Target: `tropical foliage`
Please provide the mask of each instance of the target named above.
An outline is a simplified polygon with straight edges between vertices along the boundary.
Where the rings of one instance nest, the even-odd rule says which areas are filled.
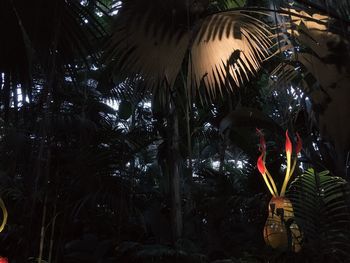
[[[339,177],[330,176],[329,171],[325,171],[318,173],[312,169],[308,169],[305,173],[301,175],[292,182],[289,195],[293,202],[296,215],[296,219],[304,234],[304,249],[308,251],[309,255],[320,262],[343,262],[347,260],[349,251],[349,240],[348,229],[343,226],[348,226],[350,222],[349,201],[349,185],[345,180]]]
[[[349,74],[349,14],[347,1],[329,1],[334,5],[325,5],[324,1],[146,0],[31,0],[0,0],[0,203],[4,228],[0,235],[0,259],[17,262],[235,262],[347,262],[350,233],[348,187],[349,143],[349,93],[346,85]],[[278,190],[283,186],[294,208],[295,220],[303,235],[301,250],[297,255],[291,251],[277,251],[265,245],[263,232],[270,196],[256,166],[259,141],[255,133],[256,126],[261,128],[268,139],[264,160]],[[283,183],[286,161],[283,155],[285,129],[302,137],[303,146],[294,170],[295,181]]]

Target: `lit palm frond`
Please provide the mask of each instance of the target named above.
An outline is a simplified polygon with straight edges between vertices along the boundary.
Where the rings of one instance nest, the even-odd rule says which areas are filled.
[[[296,44],[292,43],[291,39],[294,39],[298,44],[308,48],[312,52],[311,54],[315,60],[325,56],[330,52],[327,48],[327,43],[330,39],[330,33],[328,34],[327,24],[329,20],[328,16],[317,14],[312,15],[305,12],[292,9],[284,9],[283,11],[289,12],[286,14],[281,14],[280,18],[284,25],[282,28],[283,29],[282,36],[279,40],[279,48],[278,52],[287,52],[289,51],[296,55],[291,57],[290,62],[298,61],[305,65],[308,71],[314,71],[314,67],[310,67],[310,59],[307,59],[310,53],[296,51]],[[283,83],[288,83],[298,76],[298,72],[292,69],[296,68],[284,60],[272,73],[276,78],[278,84]],[[325,74],[331,76],[333,74]]]
[[[261,62],[267,57],[270,44],[270,33],[267,26],[261,21],[254,18],[249,14],[238,10],[218,13],[206,16],[202,8],[186,6],[185,1],[155,1],[144,3],[134,0],[124,1],[117,19],[112,40],[106,55],[117,68],[133,74],[140,74],[151,87],[169,86],[173,85],[184,61],[188,61],[188,77],[187,82],[197,87],[203,82],[212,95],[215,87],[228,88],[238,87],[260,68]]]
[[[344,58],[335,60],[335,52],[346,52],[343,55],[347,58],[348,56],[346,51],[349,49],[349,43],[339,34],[334,33],[330,31],[331,18],[327,16],[316,14],[311,15],[303,11],[289,10],[291,14],[289,16],[291,21],[285,24],[287,27],[287,34],[296,40],[298,44],[308,49],[303,51],[295,52],[295,56],[292,57],[292,60],[300,62],[319,82],[322,87],[325,88],[329,87],[332,83],[335,83],[348,75],[348,61],[344,61]],[[295,46],[289,41],[285,41],[285,38],[281,40],[280,44],[284,46],[284,50],[295,50]],[[282,74],[284,68],[280,65],[276,72]]]
[[[290,14],[285,16],[286,22],[286,34],[289,38],[282,38],[279,45],[283,47],[283,51],[288,51],[293,55],[286,61],[279,65],[273,73],[277,80],[277,84],[287,84],[298,78],[301,79],[301,85],[309,95],[314,105],[318,105],[323,110],[319,112],[318,121],[321,133],[324,137],[328,137],[335,147],[337,152],[338,164],[339,169],[344,166],[344,155],[350,147],[350,126],[347,125],[350,114],[347,105],[350,98],[350,91],[348,88],[348,83],[350,79],[350,72],[349,55],[350,45],[348,40],[342,35],[347,33],[336,28],[335,20],[326,15],[316,14],[311,14],[293,9],[289,9]],[[316,81],[315,85],[308,85],[305,76],[312,76]],[[301,75],[295,66],[295,63],[299,63],[304,70],[304,75]],[[294,39],[294,42],[287,40],[288,39]],[[314,88],[319,86],[322,88]]]
[[[308,6],[314,9],[318,12],[330,15],[332,17],[341,19],[344,21],[348,21],[349,16],[350,12],[350,5],[349,1],[345,0],[330,0],[326,1],[320,0],[311,0],[313,1],[305,0],[297,0],[296,2],[303,5],[304,6]]]
[[[228,83],[228,88],[240,87],[245,80],[248,80],[251,74],[256,72],[260,67],[261,61],[268,55],[268,51],[271,44],[269,37],[269,33],[264,24],[260,21],[243,12],[237,11],[232,11],[219,14],[215,14],[206,18],[203,22],[199,31],[191,48],[189,68],[193,70],[190,76],[197,88],[203,80],[207,88],[213,89],[217,86],[221,88]],[[233,82],[227,80],[231,78]]]

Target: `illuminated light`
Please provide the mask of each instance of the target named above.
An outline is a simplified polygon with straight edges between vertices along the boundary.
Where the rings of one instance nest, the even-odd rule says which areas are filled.
[[[291,201],[287,198],[285,196],[286,187],[294,171],[296,165],[297,159],[295,158],[292,168],[291,164],[292,144],[288,134],[288,130],[286,130],[286,141],[285,145],[287,158],[286,172],[281,191],[279,195],[273,179],[266,167],[264,161],[266,149],[266,143],[261,131],[257,129],[257,132],[260,137],[260,143],[259,150],[261,154],[258,159],[257,164],[257,168],[262,175],[267,186],[272,195],[272,197],[269,203],[269,214],[265,224],[263,232],[265,243],[275,249],[286,250],[290,249],[294,252],[299,252],[301,249],[301,244],[303,236],[298,226],[295,222],[293,209]],[[302,142],[300,137],[297,133],[297,139],[296,152],[299,153],[302,147]],[[293,222],[290,224],[286,224],[286,222]]]
[[[8,258],[4,257],[0,257],[0,263],[8,263]]]
[[[263,152],[259,157],[257,163],[257,167],[259,171],[262,175],[266,173],[266,169],[263,159],[263,154],[264,156]]]
[[[286,136],[285,149],[287,154],[291,154],[292,150],[292,144],[289,137],[288,132],[288,130],[286,130]]]
[[[263,232],[265,243],[273,248],[281,250],[285,250],[289,249],[289,245],[291,246],[291,250],[298,253],[301,249],[302,233],[296,223],[295,224],[293,207],[291,202],[288,198],[282,197],[273,197],[269,203],[269,215],[265,224]],[[292,222],[288,230],[285,222],[291,222]],[[289,244],[289,235],[291,235],[291,244]]]

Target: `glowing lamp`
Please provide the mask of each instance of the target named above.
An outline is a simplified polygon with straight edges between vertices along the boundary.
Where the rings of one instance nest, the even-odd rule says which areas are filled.
[[[287,160],[287,167],[285,176],[280,193],[278,193],[275,183],[271,175],[265,166],[266,150],[266,144],[263,133],[257,129],[257,132],[260,137],[260,144],[259,149],[261,152],[257,162],[257,167],[263,178],[272,196],[272,197],[269,203],[269,214],[264,227],[264,231],[263,231],[265,243],[273,248],[283,250],[291,249],[292,251],[297,252],[301,249],[302,234],[298,226],[295,222],[293,208],[291,201],[285,197],[285,193],[287,185],[294,171],[296,165],[297,157],[294,158],[293,165],[291,165],[292,149],[293,151],[292,143],[289,137],[288,130],[286,132],[286,137],[285,148]],[[300,136],[297,134],[296,156],[301,151],[302,143]]]

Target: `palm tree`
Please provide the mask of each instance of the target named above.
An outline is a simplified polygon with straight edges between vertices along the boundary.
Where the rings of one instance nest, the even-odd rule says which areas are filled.
[[[214,13],[209,15],[207,11],[210,5],[210,1],[176,1],[172,0],[162,1],[146,1],[128,0],[123,2],[113,29],[113,33],[106,55],[109,64],[119,71],[125,71],[135,76],[139,75],[158,98],[166,111],[168,133],[166,138],[168,147],[167,156],[168,167],[165,172],[169,173],[172,202],[173,231],[174,243],[182,234],[180,180],[181,162],[179,146],[180,137],[178,116],[179,112],[178,102],[182,99],[175,88],[177,78],[185,62],[187,69],[187,76],[180,82],[185,84],[186,94],[189,99],[203,83],[210,98],[215,97],[215,88],[219,89],[222,95],[224,89],[239,87],[254,73],[260,68],[261,61],[267,57],[270,44],[270,33],[267,26],[261,21],[241,10]],[[190,98],[184,105],[191,105]]]

